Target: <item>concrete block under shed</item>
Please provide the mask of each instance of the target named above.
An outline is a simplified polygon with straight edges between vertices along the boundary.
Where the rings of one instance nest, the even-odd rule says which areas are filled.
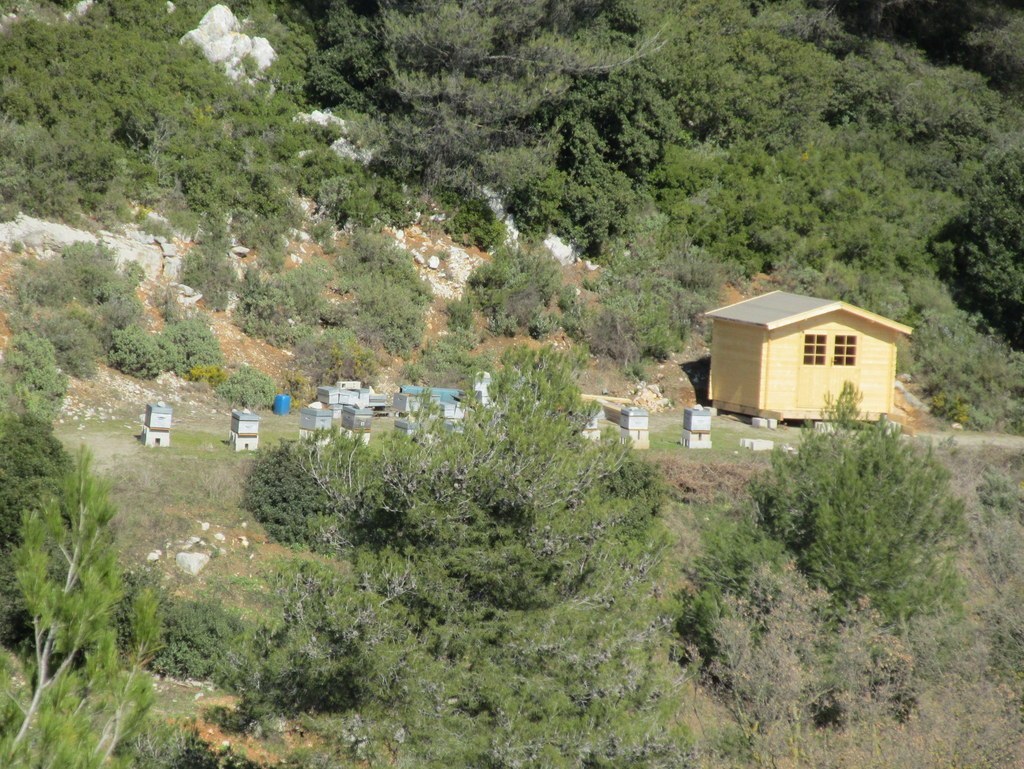
[[[752,417],[751,421],[751,425],[756,428],[763,429],[777,429],[778,425],[778,420],[773,418]]]
[[[745,438],[740,440],[741,448],[749,449],[756,452],[763,451],[770,451],[774,449],[774,441],[770,440]]]

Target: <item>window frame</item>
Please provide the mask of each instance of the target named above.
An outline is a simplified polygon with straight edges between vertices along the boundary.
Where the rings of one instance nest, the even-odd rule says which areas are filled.
[[[803,345],[803,365],[810,366],[827,366],[828,334],[805,333]]]
[[[858,346],[858,337],[854,334],[837,334],[834,338],[833,346],[832,365],[838,367],[855,367],[857,364]]]

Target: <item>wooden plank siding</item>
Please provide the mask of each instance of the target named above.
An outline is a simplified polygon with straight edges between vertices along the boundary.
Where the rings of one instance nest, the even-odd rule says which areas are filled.
[[[765,359],[763,353],[765,342],[765,330],[756,326],[715,319],[712,341],[711,376],[709,386],[710,397],[716,407],[731,410],[729,404],[756,408],[760,407],[763,366]]]
[[[716,407],[745,414],[783,419],[819,419],[828,394],[835,398],[845,381],[851,381],[862,393],[861,411],[867,419],[876,419],[893,410],[893,385],[896,367],[896,342],[899,332],[838,308],[834,311],[769,330],[763,327],[715,318],[714,323],[711,372],[711,398]],[[804,338],[806,334],[826,335],[825,365],[804,364]],[[856,336],[855,366],[834,365],[836,335]]]

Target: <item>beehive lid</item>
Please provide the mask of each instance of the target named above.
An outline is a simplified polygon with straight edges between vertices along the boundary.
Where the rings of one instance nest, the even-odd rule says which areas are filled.
[[[371,409],[356,406],[349,404],[343,405],[343,413],[358,416],[372,416],[373,414]]]
[[[232,418],[241,421],[247,421],[251,422],[260,420],[260,416],[257,414],[248,410],[232,410]]]
[[[154,404],[148,404],[147,409],[153,414],[165,414],[169,415],[172,414],[172,407],[163,402],[159,402]]]

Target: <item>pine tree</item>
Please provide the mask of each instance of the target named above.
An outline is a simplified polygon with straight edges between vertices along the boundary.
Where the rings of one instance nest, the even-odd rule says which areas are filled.
[[[146,593],[135,604],[135,644],[125,661],[118,652],[116,634],[111,617],[123,591],[109,525],[116,511],[108,499],[108,487],[90,472],[91,458],[83,449],[59,496],[48,501],[42,510],[25,516],[22,529],[22,544],[15,555],[17,575],[32,620],[33,640],[15,661],[15,671],[6,677],[4,704],[0,705],[0,765],[8,769],[43,766],[65,769],[95,769],[119,764],[115,754],[118,744],[138,730],[151,702],[149,681],[142,669],[154,650],[158,633],[155,598]]]

